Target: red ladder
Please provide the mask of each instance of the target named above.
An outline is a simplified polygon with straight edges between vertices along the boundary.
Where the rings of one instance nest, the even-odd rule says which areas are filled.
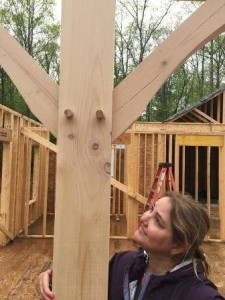
[[[176,191],[177,190],[176,187],[172,170],[172,164],[170,163],[159,163],[159,164],[156,176],[153,182],[152,187],[145,206],[144,208],[144,212],[150,209],[148,207],[154,205],[157,200],[158,200],[160,196],[160,191],[164,180],[165,178],[165,186],[167,191],[171,191],[172,190]]]

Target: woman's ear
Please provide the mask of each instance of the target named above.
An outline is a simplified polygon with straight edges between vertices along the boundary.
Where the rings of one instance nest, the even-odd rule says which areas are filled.
[[[170,250],[170,254],[171,256],[175,256],[180,254],[185,253],[186,249],[187,248],[183,245],[179,245],[175,244],[175,246]]]

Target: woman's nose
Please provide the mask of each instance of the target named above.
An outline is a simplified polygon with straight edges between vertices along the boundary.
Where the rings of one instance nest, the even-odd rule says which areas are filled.
[[[151,212],[147,211],[143,213],[140,219],[140,221],[144,223],[144,222],[148,222],[150,218],[150,213]]]

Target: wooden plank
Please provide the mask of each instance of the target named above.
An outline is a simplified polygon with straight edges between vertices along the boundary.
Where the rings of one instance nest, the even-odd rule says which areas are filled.
[[[221,122],[221,102],[222,98],[221,100],[221,95],[217,95],[216,100],[217,98],[217,107],[216,105],[217,109],[217,120],[220,124]]]
[[[200,122],[198,123],[202,122],[205,123],[209,121],[204,117],[200,115],[196,112],[193,110],[191,112],[190,110],[189,117],[190,115],[194,116],[195,120],[195,122]]]
[[[3,27],[0,27],[0,63],[1,65],[10,77],[19,90],[31,110],[38,118],[42,122],[49,128],[54,135],[57,135],[58,106],[58,86],[42,68],[33,59],[22,47]]]
[[[26,128],[21,128],[21,133],[35,141],[39,144],[40,144],[56,153],[58,152],[58,148],[57,145],[54,144],[44,138],[40,136],[36,133],[32,132],[30,129]]]
[[[114,161],[114,168],[113,173],[116,178],[117,166],[117,156],[116,158],[117,152],[116,147],[113,147],[114,157],[113,155]],[[113,198],[112,209],[112,213],[115,214],[116,208],[116,189],[113,185]]]
[[[185,190],[185,169],[186,171],[185,162],[185,146],[182,146],[182,193],[184,196]]]
[[[12,131],[8,129],[4,128],[0,128],[0,142],[10,142],[12,139]]]
[[[24,203],[25,199],[24,194],[24,180],[25,162],[24,158],[25,140],[25,136],[21,134],[20,135],[20,130],[21,126],[23,126],[24,119],[20,117],[19,122],[19,136],[18,155],[17,160],[18,158],[17,166],[17,170],[16,187],[17,185],[16,191],[17,199],[15,209],[15,233],[18,234],[23,228],[24,230],[24,221],[23,223],[24,217],[24,209],[25,205]]]
[[[29,217],[29,209],[30,191],[31,173],[31,146],[29,140],[27,139],[25,143],[25,149],[24,147],[25,156],[24,154],[25,159],[24,174],[25,179],[24,182],[24,195],[23,193],[24,199],[24,227],[24,232],[25,236],[28,235]]]
[[[223,136],[203,136],[205,135],[200,136],[196,136],[192,135],[193,136],[183,135],[178,135],[177,138],[177,142],[181,147],[181,145],[192,146],[223,146],[224,140],[223,141]]]
[[[208,115],[204,113],[200,110],[196,108],[194,108],[194,111],[198,114],[202,116],[207,120],[213,123],[220,123],[214,119],[213,118],[213,117],[208,116]],[[212,116],[213,116],[213,105],[211,105],[211,110]],[[213,103],[212,101],[211,99],[211,103]]]
[[[42,187],[43,193],[43,199],[42,197],[43,205],[43,227],[42,234],[44,238],[47,234],[47,210],[48,192],[48,183],[49,165],[49,149],[44,149],[45,155],[45,159],[44,170],[42,171],[43,183],[43,189]]]
[[[41,182],[42,177],[41,170],[41,165],[40,150],[40,146],[38,147],[33,147],[33,152],[34,150],[33,157],[33,165],[32,184],[32,190],[31,199],[33,199],[35,200],[35,204],[33,207],[33,212],[32,221],[36,220],[39,217],[38,212],[39,191],[39,187]],[[39,199],[42,201],[43,201],[43,199]]]
[[[131,144],[127,146],[127,159],[126,163],[127,169],[127,175],[126,173],[127,183],[128,189],[134,191],[138,192],[138,183],[139,179],[138,172],[138,161],[139,141],[138,134],[133,133],[131,136]],[[135,229],[137,228],[138,224],[138,207],[139,205],[137,201],[135,200],[134,195],[128,195],[126,198],[126,209],[125,209],[127,224],[127,236],[128,238],[132,238]]]
[[[209,217],[211,214],[211,189],[210,176],[211,172],[210,171],[211,155],[211,147],[207,147],[207,206]]]
[[[10,228],[10,217],[11,219],[10,211],[11,189],[11,183],[12,167],[11,169],[12,163],[12,143],[5,142],[3,145],[2,166],[2,173],[1,192],[1,196],[0,209],[1,215],[4,215],[4,218],[1,218],[2,224],[8,231]],[[6,128],[11,130],[12,123],[11,114],[7,114],[5,117],[5,122],[4,120],[5,126]],[[1,232],[0,233],[0,245],[6,245],[9,241],[6,235]]]
[[[180,150],[179,145],[177,140],[178,136],[176,136],[175,139],[175,168],[174,166],[175,174],[175,180],[178,192],[180,190],[179,187],[179,164],[180,152],[179,154]]]
[[[199,149],[197,145],[195,148],[195,200],[198,201],[198,191],[199,187],[198,184],[199,168]]]
[[[17,197],[16,193],[17,189],[17,177],[18,157],[18,146],[19,140],[18,142],[19,134],[19,117],[15,115],[12,114],[11,117],[12,138],[11,146],[12,148],[12,152],[11,171],[11,178],[10,199],[10,220],[9,229],[14,235],[16,234],[15,229],[16,209],[16,205]]]
[[[213,107],[214,98],[212,99],[211,99],[209,103],[210,103],[210,117],[213,119],[214,110]]]
[[[145,197],[146,194],[146,176],[147,172],[146,174],[147,162],[147,134],[144,134],[144,167],[143,165],[144,171],[144,186],[143,193]]]
[[[132,190],[126,185],[125,185],[113,178],[111,178],[111,183],[113,186],[114,187],[118,189],[126,194],[140,203],[144,205],[146,204],[147,198],[140,194],[136,191]]]
[[[225,124],[225,91],[223,91],[223,95],[222,106],[222,123]]]
[[[172,73],[193,53],[200,48],[210,40],[217,36],[224,31],[225,0],[208,1],[203,5],[194,13],[177,29],[147,58],[113,90],[113,129],[112,138],[113,140],[129,127],[131,123],[135,121],[144,110],[146,106],[161,86]]]
[[[115,1],[97,0],[93,1],[85,0],[68,0],[62,1],[61,56],[61,70],[59,112],[59,124],[58,143],[59,151],[57,159],[56,210],[54,248],[53,267],[54,265],[53,289],[57,299],[77,299],[96,299],[103,300],[107,299],[109,244],[109,213],[110,179],[111,145],[112,117],[113,66],[114,50],[114,23]],[[68,120],[64,114],[65,109],[73,110],[75,117]],[[103,120],[96,119],[97,110],[102,110],[105,116]]]
[[[169,155],[168,153],[169,161],[167,162],[172,163],[172,151],[173,147],[172,149],[173,139],[173,135],[171,134],[169,134]]]
[[[143,132],[152,133],[167,133],[167,134],[171,133],[182,134],[187,133],[190,135],[204,134],[205,135],[210,134],[208,135],[213,135],[217,133],[221,133],[223,136],[224,130],[224,125],[222,124],[206,123],[208,124],[198,123],[166,123],[148,122],[150,123],[144,122],[136,122],[134,128],[130,129],[127,130],[127,133],[138,132],[136,133],[140,132],[145,133]]]
[[[155,177],[155,134],[152,134],[151,143],[151,158],[152,156],[151,163],[151,180],[153,183],[153,181]]]
[[[220,228],[220,239],[224,241],[225,241],[225,202],[224,198],[225,190],[225,148],[224,146],[219,148],[219,210]]]

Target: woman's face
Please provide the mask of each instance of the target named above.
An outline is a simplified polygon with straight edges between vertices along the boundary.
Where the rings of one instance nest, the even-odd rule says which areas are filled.
[[[173,248],[175,246],[173,240],[170,212],[171,212],[171,202],[169,197],[163,197],[156,201],[154,208],[151,210],[147,211],[141,216],[140,221],[140,226],[135,232],[133,237],[134,241],[138,243],[148,254],[153,254],[163,256],[170,256],[171,252],[170,252]]]

